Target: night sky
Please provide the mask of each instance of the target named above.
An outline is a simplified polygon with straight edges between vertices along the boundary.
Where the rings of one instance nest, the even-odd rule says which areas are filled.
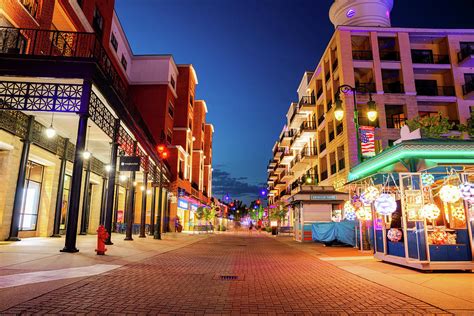
[[[248,200],[256,198],[261,187],[266,186],[268,160],[273,156],[271,150],[285,122],[285,115],[291,102],[297,101],[296,90],[305,70],[314,70],[334,30],[328,16],[331,0],[116,0],[116,10],[135,54],[172,54],[178,64],[194,64],[199,81],[196,98],[206,100],[209,112],[206,120],[214,124],[215,130],[213,155],[214,179],[214,195],[220,199],[227,192],[233,198]],[[392,26],[446,28],[474,28],[474,0],[396,0],[392,16]]]

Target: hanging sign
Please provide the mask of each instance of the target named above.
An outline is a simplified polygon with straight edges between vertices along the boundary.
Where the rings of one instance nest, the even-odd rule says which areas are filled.
[[[189,208],[189,203],[186,201],[182,199],[178,199],[178,207],[186,210]]]
[[[138,156],[121,156],[120,158],[119,171],[139,171],[140,169],[140,157]]]
[[[360,135],[360,139],[361,153],[363,157],[371,157],[375,156],[375,129],[374,127],[366,126],[361,126],[359,129]]]
[[[310,200],[328,200],[337,200],[337,196],[335,195],[310,195]]]

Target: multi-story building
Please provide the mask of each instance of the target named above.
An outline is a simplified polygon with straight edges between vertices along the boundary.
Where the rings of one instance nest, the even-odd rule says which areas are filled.
[[[335,27],[335,31],[314,71],[305,73],[297,90],[299,101],[291,104],[287,114],[287,123],[273,149],[273,157],[268,166],[271,203],[287,200],[303,189],[303,185],[333,186],[337,190],[344,190],[349,170],[359,163],[361,158],[358,152],[358,134],[354,122],[354,104],[353,91],[339,92],[341,86],[348,85],[356,92],[358,119],[360,126],[375,126],[375,154],[379,153],[400,138],[400,129],[407,119],[441,114],[455,124],[466,122],[474,105],[474,30],[398,28],[390,26],[390,14],[393,4],[391,0],[374,1],[337,1],[331,6],[330,17]],[[339,122],[334,115],[337,94],[343,101],[344,116]],[[373,122],[367,117],[369,97],[375,101],[378,116]]]
[[[213,144],[212,142],[213,138],[214,128],[212,124],[206,123],[204,127],[204,161],[203,184],[203,195],[208,198],[208,200],[212,198],[212,174],[213,170],[212,165],[212,150]]]
[[[33,236],[66,236],[64,251],[76,252],[76,234],[95,233],[98,224],[104,224],[109,231],[126,229],[129,240],[136,231],[144,238],[147,228],[152,234],[156,223],[165,222],[165,230],[170,218],[169,203],[173,201],[170,182],[179,176],[181,166],[190,180],[192,161],[192,129],[193,112],[184,108],[193,106],[194,89],[197,79],[191,66],[177,66],[171,56],[165,55],[138,56],[133,54],[114,10],[114,1],[85,0],[81,1],[43,1],[39,0],[11,1],[1,0],[0,5],[0,62],[2,69],[0,76],[0,172],[3,180],[0,186],[0,238],[12,240]],[[188,159],[183,165],[173,163],[173,149]],[[170,158],[162,159],[157,150],[159,144],[169,148]],[[121,156],[131,156],[133,161],[128,162],[134,171],[125,171]]]

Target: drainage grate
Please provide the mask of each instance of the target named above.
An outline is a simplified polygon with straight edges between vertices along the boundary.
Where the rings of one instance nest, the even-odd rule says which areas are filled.
[[[239,277],[235,275],[221,275],[219,276],[220,280],[225,281],[234,281],[239,279]]]

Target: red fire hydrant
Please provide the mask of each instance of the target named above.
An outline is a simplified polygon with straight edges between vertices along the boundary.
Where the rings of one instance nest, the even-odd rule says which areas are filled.
[[[105,243],[109,235],[107,231],[103,225],[100,225],[97,230],[97,249],[95,250],[97,253],[97,255],[105,255],[105,253],[107,250]]]

